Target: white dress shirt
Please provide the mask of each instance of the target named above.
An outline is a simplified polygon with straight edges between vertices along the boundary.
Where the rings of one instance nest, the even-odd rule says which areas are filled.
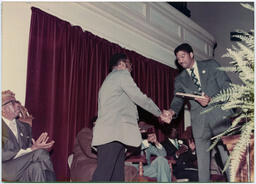
[[[173,139],[169,138],[168,139],[178,150],[178,140],[177,139]]]
[[[17,140],[18,140],[18,135],[17,124],[15,119],[11,120],[5,119],[7,118],[2,117],[4,121],[11,130],[13,134],[14,134]]]
[[[18,135],[17,124],[15,119],[11,120],[5,119],[7,118],[2,117],[4,121],[13,133],[15,136],[18,142]],[[28,149],[20,149],[19,151],[14,158],[15,159],[23,155],[32,151],[32,149],[30,148],[26,148]]]

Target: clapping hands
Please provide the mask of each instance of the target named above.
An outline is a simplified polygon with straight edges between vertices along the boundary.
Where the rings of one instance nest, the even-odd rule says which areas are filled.
[[[188,151],[188,147],[186,145],[182,144],[181,144],[177,152],[176,153],[177,156],[179,156],[185,152]]]
[[[49,138],[48,134],[47,132],[43,132],[36,141],[33,138],[32,140],[33,144],[31,148],[32,150],[41,149],[39,148],[46,149],[50,149],[53,145],[56,142],[54,141],[53,140],[47,143],[47,142]]]
[[[195,143],[193,140],[194,139],[190,139],[188,140],[189,144],[189,148],[190,148],[192,152],[195,151],[196,148]]]
[[[161,121],[166,122],[164,123],[170,124],[171,121],[173,116],[175,113],[172,109],[168,109],[170,110],[163,110],[161,115],[160,116]]]

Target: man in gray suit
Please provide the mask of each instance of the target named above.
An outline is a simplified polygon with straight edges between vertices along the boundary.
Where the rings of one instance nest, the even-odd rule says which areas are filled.
[[[229,127],[230,123],[229,116],[233,113],[230,111],[224,111],[219,108],[216,108],[209,112],[204,114],[200,114],[207,106],[213,96],[217,94],[223,89],[227,89],[231,82],[225,72],[218,70],[219,64],[214,60],[195,61],[195,60],[192,48],[189,44],[183,43],[176,48],[174,52],[178,62],[184,69],[175,80],[175,92],[192,93],[200,93],[202,98],[194,98],[189,100],[191,107],[191,121],[193,134],[196,145],[196,151],[198,159],[199,181],[202,182],[209,182],[210,178],[210,154],[207,150],[210,146],[212,137],[224,131]],[[182,107],[185,99],[182,97],[174,96],[168,111],[163,112],[171,118],[169,119],[176,118]],[[217,145],[222,158],[223,163],[225,163],[228,157],[227,151],[222,144]],[[229,179],[228,169],[226,173]]]
[[[92,179],[94,181],[124,181],[124,170],[125,150],[125,146],[130,146],[139,147],[142,141],[140,132],[138,126],[138,114],[136,104],[158,117],[161,115],[161,112],[152,100],[142,93],[132,78],[130,73],[132,69],[131,63],[125,54],[114,54],[110,61],[110,68],[111,72],[104,81],[99,91],[98,100],[98,118],[94,127],[92,145],[97,148],[98,160],[98,164]]]
[[[20,111],[20,103],[17,102],[15,98],[15,94],[9,90],[2,92],[2,175],[3,179],[8,181],[31,182],[40,182],[55,181],[55,175],[48,151],[46,150],[53,146],[54,142],[55,141],[47,142],[49,138],[46,132],[42,133],[39,138],[35,141],[31,136],[31,128],[29,124],[21,122],[17,119],[19,115]]]

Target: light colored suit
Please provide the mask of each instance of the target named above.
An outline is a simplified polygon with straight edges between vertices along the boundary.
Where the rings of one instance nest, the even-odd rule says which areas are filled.
[[[55,180],[55,176],[53,168],[48,151],[43,149],[39,149],[25,154],[17,158],[14,158],[20,149],[26,149],[32,146],[31,138],[32,140],[31,133],[31,127],[27,123],[23,123],[16,119],[18,134],[18,141],[15,136],[11,130],[2,119],[2,175],[3,179],[10,181],[31,182],[36,182],[53,181]]]
[[[194,100],[189,100],[191,107],[191,120],[193,135],[195,139],[197,155],[198,159],[199,177],[199,182],[208,182],[210,178],[210,153],[205,151],[210,147],[211,141],[210,143],[210,138],[224,131],[229,127],[230,123],[227,119],[233,113],[230,111],[224,111],[219,108],[214,109],[208,113],[202,114],[200,113],[207,107],[202,107],[199,103]],[[217,69],[220,65],[214,60],[206,60],[204,61],[198,61],[197,64],[200,77],[202,91],[207,95],[212,97],[216,95],[223,89],[228,88],[231,82],[226,73]],[[175,82],[175,93],[178,92],[189,93],[198,92],[197,88],[193,82],[192,79],[185,69],[180,75],[176,77]],[[171,103],[171,108],[178,114],[182,107],[185,99],[175,96],[174,97]],[[222,156],[222,160],[225,162],[227,158],[227,153],[221,145],[219,148]]]
[[[145,176],[152,177],[156,177],[158,182],[171,182],[171,171],[168,161],[165,157],[166,155],[166,151],[164,147],[163,147],[160,149],[150,143],[148,148],[145,149],[145,151],[147,162],[148,165],[145,165],[143,168],[144,172],[143,175]],[[157,158],[151,162],[151,155],[153,155],[157,156]]]
[[[140,91],[130,74],[129,70],[113,70],[106,78],[101,87],[99,92],[98,101],[98,118],[95,125],[93,135],[92,146],[96,146],[101,145],[115,141],[117,141],[127,145],[136,147],[140,145],[142,141],[140,132],[138,126],[138,113],[136,105],[138,105],[144,109],[150,112],[156,116],[160,116],[161,112],[154,102]]]
[[[143,166],[143,176],[149,176],[147,177],[157,178],[157,182],[171,182],[171,171],[168,161],[165,157],[166,155],[166,151],[164,147],[158,148],[150,142],[148,146],[145,146],[142,142],[141,150],[143,150],[144,151],[146,156],[147,164]],[[151,155],[156,156],[156,158],[151,162]],[[138,170],[139,170],[139,164],[133,164]]]

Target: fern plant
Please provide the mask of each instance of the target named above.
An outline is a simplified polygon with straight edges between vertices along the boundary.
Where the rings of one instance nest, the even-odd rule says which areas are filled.
[[[230,166],[230,181],[234,182],[236,174],[240,164],[242,156],[246,153],[246,149],[250,141],[251,136],[253,136],[254,128],[254,29],[250,33],[240,30],[236,31],[242,33],[238,36],[234,36],[241,39],[241,42],[237,42],[235,46],[234,44],[231,49],[227,49],[227,53],[222,57],[228,57],[232,59],[231,63],[231,67],[221,67],[218,69],[228,72],[232,72],[237,73],[243,84],[231,84],[229,88],[222,90],[219,94],[212,98],[210,104],[214,105],[203,113],[210,111],[218,106],[224,110],[235,109],[239,109],[239,111],[232,122],[232,125],[224,132],[217,136],[213,138],[214,141],[209,150],[213,148],[223,136],[230,135],[234,134],[235,130],[237,131],[239,128],[240,136],[239,140],[235,145],[225,166],[224,170],[227,169],[228,165]],[[242,6],[250,10],[254,11],[254,9],[251,5],[247,4],[241,3]],[[241,124],[242,119],[244,123]]]

